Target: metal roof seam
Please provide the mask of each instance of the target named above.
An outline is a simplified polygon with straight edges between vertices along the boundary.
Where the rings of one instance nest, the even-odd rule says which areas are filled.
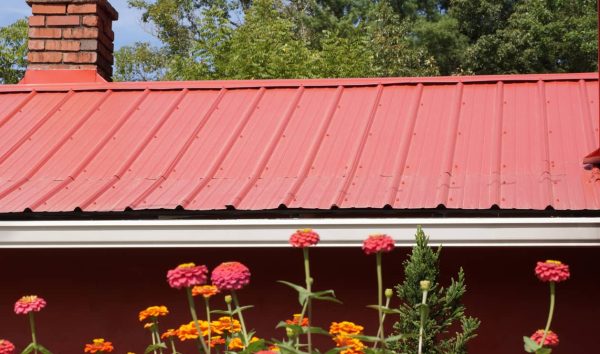
[[[172,113],[187,94],[189,90],[184,89],[177,96],[158,120],[158,122],[148,133],[132,154],[130,154],[128,159],[124,162],[114,176],[103,185],[81,204],[81,208],[85,209],[93,203],[123,176],[131,165],[140,155],[142,151],[161,128]]]
[[[344,181],[336,192],[337,197],[334,202],[334,205],[341,207],[343,203],[349,187],[357,171],[359,162],[361,158],[375,118],[381,99],[384,87],[381,83],[377,88],[377,92],[370,111],[365,128],[364,128],[354,157],[350,164],[350,168],[347,173]]]
[[[545,82],[541,80],[537,82],[537,91],[539,99],[538,104],[539,113],[543,123],[543,137],[544,161],[545,171],[542,171],[542,176],[540,176],[544,182],[544,184],[546,191],[547,200],[543,202],[546,205],[554,205],[556,199],[554,195],[555,194],[552,181],[552,172],[550,160],[551,160],[550,153],[550,143],[549,139],[550,129],[549,127],[547,107],[548,99],[546,92]]]
[[[453,174],[456,169],[454,164],[456,147],[459,132],[458,131],[459,123],[461,116],[462,108],[465,103],[463,100],[464,86],[462,82],[458,82],[456,86],[454,97],[454,103],[450,117],[451,121],[443,151],[439,152],[443,155],[441,174],[437,186],[438,189],[437,204],[448,205],[450,181]]]
[[[0,200],[24,184],[38,172],[58,151],[69,139],[72,135],[76,133],[91,116],[100,105],[105,102],[110,94],[108,90],[85,114],[80,118],[78,122],[71,127],[56,144],[50,148],[46,154],[41,158],[33,166],[23,177],[6,189],[0,192]]]
[[[224,160],[231,147],[239,137],[239,135],[249,120],[263,96],[266,90],[266,87],[261,87],[257,92],[251,103],[243,115],[242,118],[230,136],[228,140],[220,150],[215,161],[211,166],[205,178],[201,179],[199,183],[185,196],[180,205],[185,209],[194,201],[194,199],[200,192],[211,180]]]
[[[417,91],[408,115],[409,119],[409,125],[405,131],[405,135],[400,138],[400,145],[399,152],[394,160],[393,166],[397,166],[393,174],[393,178],[390,189],[386,198],[386,205],[392,206],[395,204],[404,172],[405,167],[414,133],[416,122],[421,104],[422,96],[424,88],[424,85],[420,84],[417,87]]]
[[[67,179],[62,182],[50,190],[33,203],[33,205],[41,205],[55,195],[61,190],[67,187],[67,185],[75,181],[79,175],[83,172],[85,168],[100,152],[105,145],[109,142],[111,138],[125,123],[138,107],[148,96],[150,91],[144,89],[144,93],[140,95],[136,101],[121,115],[114,126],[84,159],[82,159],[78,166],[73,171],[70,175],[71,179]],[[80,209],[84,208],[79,207]]]
[[[309,173],[312,162],[313,163],[325,135],[328,129],[338,107],[338,105],[344,90],[344,86],[340,85],[336,89],[333,100],[331,102],[318,129],[313,142],[311,143],[309,152],[306,156],[301,166],[299,175],[287,192],[284,197],[281,204],[289,207],[292,201],[296,198],[296,194]]]
[[[1,164],[24,143],[49,119],[62,107],[62,105],[72,97],[75,91],[69,91],[66,95],[61,98],[58,103],[53,106],[53,108],[44,115],[27,133],[22,136],[20,140],[1,156],[0,157],[0,164]]]
[[[304,86],[300,86],[297,90],[284,115],[283,118],[276,129],[270,140],[266,145],[267,147],[258,159],[258,162],[255,168],[251,173],[250,178],[243,186],[233,200],[231,204],[234,208],[243,200],[262,173],[274,151],[281,136],[287,127],[298,106],[299,101],[302,97],[305,90]]]
[[[211,105],[202,117],[184,144],[164,171],[160,174],[160,178],[153,183],[136,198],[129,206],[133,209],[144,203],[146,198],[162,184],[170,175],[174,171],[175,167],[183,157],[206,124],[208,120],[217,108],[228,90],[226,88],[222,88],[219,92],[218,96],[215,98]]]
[[[491,165],[495,170],[490,175],[493,181],[490,181],[494,194],[491,205],[501,205],[501,198],[502,190],[501,192],[502,168],[502,154],[503,136],[502,132],[504,109],[505,102],[504,101],[504,82],[498,82],[496,86],[494,119],[493,133],[491,146],[496,147],[493,155]],[[494,188],[494,178],[496,182]]]
[[[37,93],[37,91],[33,90],[12,110],[3,118],[0,121],[0,128],[4,126],[16,113],[20,112],[23,107],[33,99],[33,98]]]

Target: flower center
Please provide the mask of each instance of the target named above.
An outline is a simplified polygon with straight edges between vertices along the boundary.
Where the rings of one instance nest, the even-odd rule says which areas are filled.
[[[555,260],[546,260],[546,263],[554,264],[558,265],[562,264],[562,262]]]
[[[38,297],[34,295],[30,296],[25,296],[21,298],[21,302],[28,303],[32,303],[36,301]]]
[[[176,268],[190,268],[195,267],[195,263],[183,263],[185,264],[181,264]]]

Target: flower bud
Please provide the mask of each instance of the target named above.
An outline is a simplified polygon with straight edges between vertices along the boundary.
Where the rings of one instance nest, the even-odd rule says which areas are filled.
[[[393,290],[389,288],[387,290],[386,288],[384,293],[386,298],[390,299],[393,295]]]
[[[226,295],[224,298],[226,304],[230,304],[232,303],[232,299],[231,295]]]
[[[292,328],[288,327],[286,327],[286,333],[289,338],[291,338],[295,336],[294,330]]]
[[[422,280],[421,282],[420,280],[420,287],[422,291],[428,291],[430,289],[430,285],[431,285],[430,281],[426,280]]]

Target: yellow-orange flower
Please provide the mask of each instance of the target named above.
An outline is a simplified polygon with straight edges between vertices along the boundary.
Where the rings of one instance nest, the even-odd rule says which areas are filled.
[[[235,319],[232,320],[230,317],[224,316],[215,321],[211,321],[211,328],[214,333],[221,334],[226,331],[230,333],[236,333],[241,331],[241,325],[239,321]]]
[[[228,345],[228,349],[231,350],[243,349],[243,343],[241,339],[242,338],[236,337],[232,339],[231,340]],[[252,337],[250,341],[250,343],[256,342],[260,339],[256,337]]]
[[[194,286],[192,289],[192,295],[195,296],[201,295],[205,298],[209,298],[219,293],[219,289],[216,286],[212,285],[203,285],[199,286]]]
[[[190,339],[198,339],[198,332],[195,325],[194,320],[186,324],[181,325],[177,331],[177,335],[180,340],[183,341]],[[209,325],[207,321],[199,320],[199,327],[202,332],[202,336],[207,336],[209,332]]]
[[[166,306],[151,306],[144,310],[139,312],[139,321],[143,321],[150,317],[166,316],[169,312]]]
[[[333,339],[336,344],[336,347],[347,347],[339,353],[343,354],[364,354],[365,345],[358,339],[345,335],[336,335]]]
[[[99,339],[93,339],[93,343],[91,344],[86,344],[84,350],[85,353],[98,353],[111,352],[115,349],[114,348],[111,342],[106,341],[102,338],[97,338]]]
[[[291,325],[298,325],[303,327],[308,326],[308,318],[306,317],[303,318],[301,322],[300,320],[301,314],[294,314],[292,320],[286,320],[286,324]]]
[[[271,346],[270,345],[268,349],[271,351],[278,352],[280,352],[280,348],[278,346],[274,345]]]
[[[169,329],[161,335],[161,339],[165,339],[173,337],[178,335],[178,331],[174,329]]]
[[[335,335],[339,334],[344,335],[349,335],[360,334],[364,330],[364,326],[357,325],[352,322],[346,321],[340,322],[332,322],[329,332],[330,334]]]
[[[211,348],[213,348],[217,345],[221,344],[225,344],[225,339],[219,336],[213,336],[215,337],[211,337],[211,340],[209,344]]]

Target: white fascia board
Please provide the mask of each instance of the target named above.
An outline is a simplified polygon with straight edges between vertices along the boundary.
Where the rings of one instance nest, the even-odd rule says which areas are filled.
[[[391,235],[396,241],[398,246],[411,246],[414,241],[414,235],[417,225],[421,225],[429,236],[431,245],[460,246],[600,246],[600,218],[423,218],[419,219],[381,218],[351,218],[345,219],[326,218],[310,219],[245,219],[223,220],[125,220],[101,221],[0,221],[0,248],[94,248],[177,247],[288,247],[288,238],[298,228],[314,228],[321,236],[320,246],[339,247],[357,247],[369,234],[384,233]]]

